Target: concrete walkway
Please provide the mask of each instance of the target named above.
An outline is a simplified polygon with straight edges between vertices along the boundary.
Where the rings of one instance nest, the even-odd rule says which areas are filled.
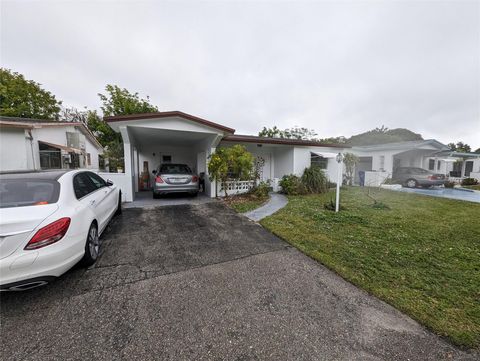
[[[249,212],[244,213],[243,215],[256,222],[257,222],[266,217],[271,215],[287,205],[288,201],[287,197],[281,194],[277,193],[270,193],[270,200],[263,206]]]

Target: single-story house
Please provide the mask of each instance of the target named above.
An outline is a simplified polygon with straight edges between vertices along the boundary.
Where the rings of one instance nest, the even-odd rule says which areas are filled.
[[[102,160],[103,148],[89,129],[82,122],[66,122],[47,120],[0,116],[0,171],[36,170],[49,169],[65,169],[86,168],[96,170],[103,168]]]
[[[248,135],[236,135],[234,129],[211,121],[178,111],[168,111],[155,113],[105,117],[104,120],[116,131],[121,133],[124,144],[125,174],[102,174],[121,186],[126,201],[132,201],[139,190],[149,188],[144,183],[146,176],[153,185],[153,171],[162,163],[168,162],[188,164],[197,174],[205,173],[205,194],[212,197],[222,192],[216,182],[209,180],[207,166],[209,157],[217,147],[228,147],[239,143],[253,154],[260,169],[260,178],[265,181],[269,180],[274,184],[285,175],[292,174],[301,175],[305,168],[315,163],[322,167],[332,181],[336,181],[337,177],[338,164],[335,159],[336,155],[344,149],[344,145],[324,145],[313,141],[260,137]],[[229,193],[236,193],[248,188],[249,184],[238,182],[229,186]]]
[[[355,183],[359,184],[359,171],[365,171],[365,185],[371,185],[375,186],[382,182],[387,178],[392,176],[394,169],[398,167],[417,167],[426,169],[438,174],[443,174],[447,176],[452,180],[457,181],[467,177],[473,177],[480,180],[480,154],[472,153],[462,153],[451,151],[449,147],[434,139],[410,141],[364,146],[354,146],[350,151],[360,158],[355,170]]]

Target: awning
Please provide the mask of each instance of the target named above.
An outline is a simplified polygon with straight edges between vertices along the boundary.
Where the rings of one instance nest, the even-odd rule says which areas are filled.
[[[324,152],[314,152],[312,151],[310,152],[318,156],[325,158],[336,158],[336,157],[338,153]]]
[[[43,141],[39,141],[39,143],[41,143],[51,147],[66,151],[66,152],[70,153],[83,154],[84,152],[82,150],[71,147],[66,146],[62,145],[55,144]]]

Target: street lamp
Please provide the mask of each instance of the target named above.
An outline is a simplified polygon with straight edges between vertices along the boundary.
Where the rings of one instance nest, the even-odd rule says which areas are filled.
[[[343,154],[339,152],[336,156],[336,160],[338,164],[337,171],[336,197],[335,212],[339,211],[340,191],[340,185],[342,181],[343,166],[342,163],[344,158]]]

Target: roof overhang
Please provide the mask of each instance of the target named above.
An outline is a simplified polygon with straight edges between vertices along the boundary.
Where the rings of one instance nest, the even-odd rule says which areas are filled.
[[[83,152],[82,150],[75,148],[62,145],[60,145],[43,141],[39,141],[39,143],[41,143],[51,147],[59,149],[70,153],[82,154],[86,152]]]
[[[316,151],[312,151],[310,152],[320,157],[325,158],[337,158],[335,157],[339,154],[338,153],[326,152]]]
[[[276,138],[264,137],[245,135],[228,135],[223,138],[222,141],[229,142],[240,142],[263,144],[276,144],[283,145],[306,146],[322,147],[331,148],[351,148],[343,144],[325,144],[314,141],[297,139]]]
[[[102,118],[114,128],[111,123],[122,122],[128,122],[144,120],[177,117],[205,126],[219,130],[225,133],[233,134],[235,131],[235,129],[227,127],[217,123],[198,117],[185,113],[178,111],[168,111],[164,112],[159,112],[151,113],[137,114],[114,116],[109,116]]]

